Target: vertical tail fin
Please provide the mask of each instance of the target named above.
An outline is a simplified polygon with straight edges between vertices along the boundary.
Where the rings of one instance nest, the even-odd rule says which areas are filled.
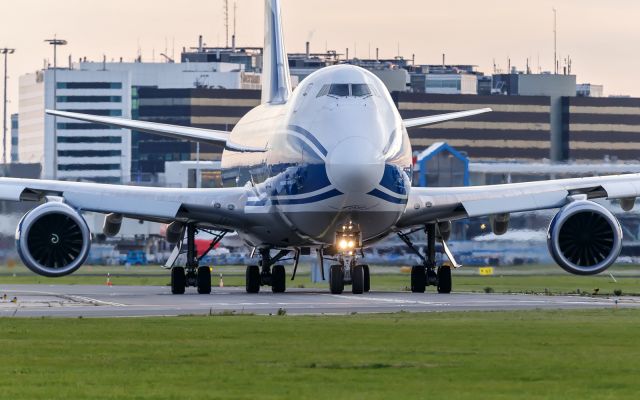
[[[291,93],[291,86],[287,53],[286,53],[282,31],[282,22],[280,0],[265,0],[265,38],[263,56],[262,91],[262,103],[281,104],[286,103]]]

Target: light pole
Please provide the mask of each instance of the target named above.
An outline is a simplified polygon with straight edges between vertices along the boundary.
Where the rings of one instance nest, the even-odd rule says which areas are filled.
[[[7,131],[7,83],[8,79],[7,70],[7,59],[9,54],[13,54],[15,51],[15,49],[5,48],[0,49],[0,54],[4,54],[4,94],[3,127],[3,163],[6,167],[7,161],[6,157],[7,153],[6,149]]]
[[[54,99],[53,104],[53,109],[57,111],[57,46],[62,46],[67,45],[67,41],[62,39],[57,39],[54,35],[54,39],[48,39],[44,41],[48,43],[53,46],[54,50],[53,83],[53,95]],[[53,176],[52,174],[53,179],[57,179],[57,119],[54,115],[53,126]]]

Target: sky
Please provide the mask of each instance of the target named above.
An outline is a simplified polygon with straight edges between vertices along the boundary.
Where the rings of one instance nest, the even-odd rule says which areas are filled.
[[[640,81],[634,77],[640,69],[640,26],[636,23],[640,10],[640,1],[632,0],[484,0],[457,0],[453,2],[422,0],[282,0],[286,47],[289,52],[303,52],[306,40],[311,41],[312,51],[336,50],[343,53],[349,47],[350,54],[363,58],[374,55],[377,46],[382,58],[402,55],[410,59],[414,53],[418,64],[441,63],[443,53],[450,64],[473,64],[486,73],[492,73],[494,64],[506,71],[508,61],[523,70],[528,57],[533,71],[553,69],[553,7],[558,11],[558,58],[572,57],[572,73],[578,74],[578,81],[605,85],[605,95],[631,95],[640,97]],[[9,112],[17,112],[18,76],[41,69],[46,59],[52,60],[52,49],[43,41],[56,35],[70,43],[59,52],[59,64],[67,65],[70,53],[75,61],[82,56],[98,62],[106,54],[107,60],[132,60],[141,52],[144,61],[161,61],[160,52],[178,57],[182,48],[196,46],[198,35],[202,34],[208,46],[225,45],[224,0],[3,0],[3,19],[0,25],[0,47],[16,48],[16,53],[9,56]],[[236,30],[240,46],[258,46],[262,44],[263,28],[263,0],[237,0]],[[229,0],[231,31],[233,27],[233,0]]]

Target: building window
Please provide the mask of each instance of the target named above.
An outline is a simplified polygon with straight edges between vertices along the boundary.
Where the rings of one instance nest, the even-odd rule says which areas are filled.
[[[63,111],[77,113],[81,113],[100,116],[122,116],[122,111],[120,110],[113,110],[103,109],[99,110],[91,109],[66,109],[62,110],[59,111]]]
[[[88,144],[95,143],[122,143],[122,138],[115,136],[98,137],[94,137],[72,136],[74,137],[59,136],[57,139],[58,143],[90,143]]]
[[[92,177],[90,180],[97,183],[116,184],[122,183],[121,182],[121,178],[119,177]]]
[[[121,157],[121,151],[119,150],[58,150],[58,157]]]
[[[120,164],[58,164],[58,171],[99,171],[120,170]]]
[[[57,123],[57,129],[62,130],[117,130],[122,128],[112,127],[107,125],[90,123]]]
[[[118,82],[57,82],[57,89],[122,89],[122,83]]]
[[[122,102],[122,96],[57,96],[57,102],[84,103],[105,103],[109,102],[114,103],[118,103]]]

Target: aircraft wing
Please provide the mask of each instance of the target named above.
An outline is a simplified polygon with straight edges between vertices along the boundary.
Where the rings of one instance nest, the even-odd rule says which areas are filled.
[[[40,201],[45,199],[60,198],[66,203],[81,211],[89,211],[101,213],[117,213],[130,218],[166,223],[193,220],[201,221],[206,225],[221,229],[235,230],[243,227],[250,223],[245,217],[244,208],[250,188],[188,189],[156,188],[76,182],[54,181],[30,179],[0,178],[0,200],[17,201]]]
[[[587,199],[634,199],[640,196],[640,174],[618,175],[508,184],[451,188],[412,188],[405,213],[396,226],[400,228],[415,226],[439,220],[447,220],[546,209],[560,208],[572,201],[572,196],[581,196]]]
[[[490,112],[493,110],[490,108],[485,108],[481,109],[465,111],[430,116],[417,118],[407,119],[403,121],[407,128],[430,125],[448,121],[472,116],[484,113]]]
[[[203,143],[220,144],[231,150],[243,152],[265,152],[264,148],[244,146],[230,142],[230,132],[180,126],[113,117],[98,116],[86,114],[61,111],[46,110],[47,114],[54,116],[95,123],[121,128],[134,130],[178,139],[189,140]]]

